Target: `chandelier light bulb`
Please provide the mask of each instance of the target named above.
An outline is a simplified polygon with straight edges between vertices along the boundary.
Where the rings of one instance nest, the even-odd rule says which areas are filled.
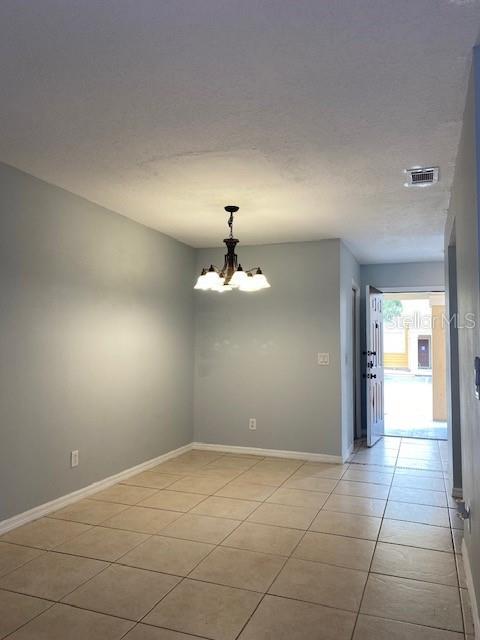
[[[222,284],[220,277],[213,266],[212,264],[209,269],[204,276],[206,285],[206,289],[215,290]]]
[[[247,273],[243,270],[242,266],[239,264],[237,269],[231,278],[231,279],[229,283],[232,287],[241,287],[241,285],[247,281],[248,277]]]
[[[239,286],[240,291],[249,292],[253,292],[258,290],[258,286],[256,284],[254,280],[254,276],[250,273],[249,273],[246,279],[241,283],[240,288]]]
[[[262,272],[260,268],[259,268],[253,277],[254,283],[255,281],[256,290],[258,290],[268,288],[271,286],[268,281],[264,274]]]
[[[203,269],[200,276],[198,278],[196,283],[194,287],[194,289],[199,290],[207,290],[208,288],[208,283],[206,280],[206,271],[207,270]]]

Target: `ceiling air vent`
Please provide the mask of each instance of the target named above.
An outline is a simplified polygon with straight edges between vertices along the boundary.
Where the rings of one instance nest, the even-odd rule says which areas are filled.
[[[439,171],[438,167],[417,167],[405,170],[407,177],[406,187],[422,187],[429,186],[438,182],[439,176]]]

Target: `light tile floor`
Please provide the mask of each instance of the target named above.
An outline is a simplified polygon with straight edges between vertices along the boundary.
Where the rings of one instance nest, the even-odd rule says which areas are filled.
[[[196,451],[190,452],[32,523],[9,532],[0,538],[0,639],[19,640],[183,640],[203,638],[215,640],[473,640],[473,630],[461,556],[461,524],[454,514],[455,502],[447,495],[444,478],[445,443],[415,439],[385,438],[372,449],[358,448],[347,465],[337,465]]]

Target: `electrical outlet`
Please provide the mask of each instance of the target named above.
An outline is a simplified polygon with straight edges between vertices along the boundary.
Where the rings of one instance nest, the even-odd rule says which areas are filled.
[[[317,361],[318,365],[324,366],[329,365],[329,353],[320,353],[320,351],[317,355]]]
[[[79,464],[79,451],[77,450],[72,450],[71,453],[70,459],[71,465],[72,468],[77,467]]]
[[[249,421],[249,430],[256,430],[256,418],[250,418]]]

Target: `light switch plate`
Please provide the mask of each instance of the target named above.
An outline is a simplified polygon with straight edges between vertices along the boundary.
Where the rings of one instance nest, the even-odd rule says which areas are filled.
[[[317,359],[318,365],[324,366],[329,365],[329,353],[320,353],[320,351],[317,355]]]

